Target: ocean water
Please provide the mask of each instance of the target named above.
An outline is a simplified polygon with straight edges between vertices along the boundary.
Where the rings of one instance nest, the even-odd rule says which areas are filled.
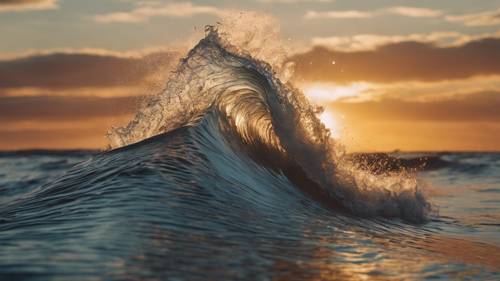
[[[206,36],[182,60],[163,90],[148,101],[126,127],[112,129],[109,134],[112,149],[104,152],[88,151],[40,151],[6,152],[0,154],[0,280],[408,280],[437,279],[500,280],[500,153],[431,153],[347,154],[317,117],[319,111],[273,66],[232,44],[213,28],[208,28]]]

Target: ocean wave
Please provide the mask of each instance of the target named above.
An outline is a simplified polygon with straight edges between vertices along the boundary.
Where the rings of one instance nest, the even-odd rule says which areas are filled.
[[[230,36],[221,33],[214,27],[208,26],[204,37],[180,62],[176,71],[169,79],[164,90],[159,94],[152,97],[127,126],[113,129],[109,134],[112,147],[122,147],[162,133],[167,133],[183,126],[197,126],[196,121],[210,113],[215,115],[219,125],[216,130],[231,130],[248,149],[243,150],[277,155],[285,160],[278,162],[298,167],[309,180],[316,185],[329,200],[358,215],[371,216],[399,217],[412,222],[424,222],[431,208],[418,186],[414,176],[403,172],[377,175],[360,168],[345,157],[345,151],[342,144],[332,138],[330,130],[323,125],[317,116],[320,110],[309,103],[303,93],[289,82],[283,84],[272,66],[264,61],[256,59],[227,40]],[[281,165],[275,169],[284,169]]]

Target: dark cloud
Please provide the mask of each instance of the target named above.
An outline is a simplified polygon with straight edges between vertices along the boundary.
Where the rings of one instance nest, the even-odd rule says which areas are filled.
[[[451,99],[423,102],[398,100],[389,98],[376,101],[369,101],[357,103],[351,103],[337,102],[330,104],[334,111],[343,115],[350,119],[363,120],[367,120],[414,121],[451,122],[500,122],[500,92],[480,92],[482,93],[469,94]]]
[[[438,47],[429,43],[405,42],[389,44],[370,51],[344,52],[332,50],[322,47],[316,47],[307,52],[293,56],[289,60],[296,62],[296,76],[306,80],[340,82],[367,81],[374,82],[389,82],[413,80],[424,81],[436,81],[452,79],[461,79],[479,75],[500,75],[500,39],[490,38],[470,42],[460,46],[452,47]]]
[[[108,55],[86,54],[67,54],[57,53],[55,54],[30,56],[25,58],[0,61],[0,88],[37,87],[41,88],[56,89],[88,87],[103,87],[112,86],[131,85],[143,82],[145,78],[167,68],[175,59],[177,55],[173,53],[155,53],[144,56],[140,58],[128,58]]]
[[[31,97],[4,97],[0,98],[0,122],[27,121],[73,121],[104,117],[111,117],[134,113],[141,100],[137,97],[115,97],[111,98],[93,97],[46,96],[33,96]]]
[[[424,81],[437,81],[451,79],[461,79],[479,75],[500,75],[500,39],[485,39],[454,47],[437,47],[427,43],[407,42],[390,44],[371,51],[343,52],[317,47],[305,53],[294,55],[289,60],[296,62],[296,77],[312,81],[349,82],[358,81],[389,82],[413,80]],[[88,87],[126,86],[141,83],[150,75],[167,74],[167,69],[177,62],[178,54],[174,53],[159,52],[136,58],[127,58],[118,56],[90,54],[61,54],[37,55],[24,58],[0,61],[0,88],[9,88],[32,87],[52,89],[62,89]]]

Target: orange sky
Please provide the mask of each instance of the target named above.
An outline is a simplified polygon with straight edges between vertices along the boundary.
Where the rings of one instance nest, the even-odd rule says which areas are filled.
[[[500,151],[500,63],[499,0],[480,6],[469,1],[293,1],[237,1],[229,3],[215,2],[204,5],[194,3],[174,4],[163,0],[158,2],[162,12],[139,13],[138,6],[130,1],[85,1],[85,8],[80,1],[34,0],[0,2],[0,108],[0,150],[39,148],[103,148],[107,147],[106,132],[111,126],[125,124],[137,109],[144,96],[157,93],[185,51],[184,42],[193,41],[193,26],[202,31],[204,25],[220,21],[228,11],[235,9],[263,11],[281,27],[281,35],[290,49],[287,61],[296,64],[292,82],[303,90],[311,101],[327,109],[323,118],[351,151],[432,150]],[[168,12],[182,8],[183,14]],[[41,27],[34,32],[34,25]]]
[[[498,48],[484,47],[480,44],[500,46],[500,38],[490,42],[473,42],[477,51],[457,64],[448,62],[462,59],[460,52],[450,59],[449,48],[437,48],[422,61],[414,60],[401,60],[401,54],[397,51],[403,46],[389,45],[371,51],[334,53],[329,51],[313,49],[289,58],[297,63],[293,80],[313,102],[326,108],[332,129],[350,151],[435,150],[500,151],[500,102],[499,53],[494,53]],[[4,125],[0,129],[0,150],[40,148],[103,148],[107,146],[106,132],[111,126],[122,125],[132,118],[144,95],[157,93],[175,63],[176,55],[167,53],[157,53],[135,58],[87,54],[36,55],[24,58],[0,61],[0,121]],[[467,67],[468,60],[484,60],[483,65],[475,64],[474,68],[455,70]],[[384,56],[388,62],[382,66],[377,56]],[[390,55],[384,54],[384,48],[390,48],[394,51]],[[304,63],[305,57],[317,67],[311,69],[310,64]],[[366,57],[368,53],[373,59],[361,60],[357,56]],[[444,56],[448,63],[440,65],[441,56]],[[468,47],[453,47],[452,53]],[[402,53],[408,52],[403,48]],[[151,63],[152,58],[157,62]]]

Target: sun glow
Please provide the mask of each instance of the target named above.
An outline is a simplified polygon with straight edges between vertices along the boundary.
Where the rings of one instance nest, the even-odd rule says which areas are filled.
[[[342,85],[330,84],[319,84],[305,85],[303,88],[305,93],[312,101],[317,103],[324,102],[332,102],[340,99],[347,98],[356,98],[360,96],[365,90],[369,89],[369,85],[366,83],[353,83],[346,86]]]
[[[341,121],[341,117],[330,108],[329,109],[328,104],[342,98],[355,98],[359,96],[362,91],[366,90],[368,86],[363,83],[355,83],[347,86],[337,86],[333,84],[319,84],[307,85],[303,87],[305,93],[311,102],[324,108],[324,111],[319,114],[319,118],[326,128],[330,129],[331,136],[336,139],[340,139],[342,136],[343,126]]]
[[[338,139],[341,137],[341,133],[342,127],[341,123],[339,122],[339,118],[337,118],[333,112],[327,109],[328,110],[323,111],[319,116],[320,121],[325,125],[325,127],[329,129],[333,138]]]

